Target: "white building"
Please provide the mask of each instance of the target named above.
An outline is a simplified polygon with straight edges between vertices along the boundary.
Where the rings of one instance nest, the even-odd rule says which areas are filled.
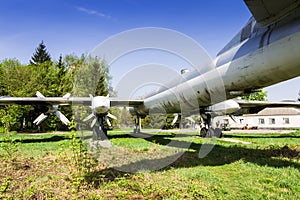
[[[300,109],[294,108],[265,108],[265,109],[256,114],[250,114],[241,116],[237,116],[233,117],[233,119],[229,116],[215,117],[213,122],[217,126],[223,126],[228,124],[231,129],[241,129],[245,128],[252,129],[287,129],[300,128]]]

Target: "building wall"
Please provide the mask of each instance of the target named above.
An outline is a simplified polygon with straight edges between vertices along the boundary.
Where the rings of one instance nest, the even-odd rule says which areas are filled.
[[[255,128],[262,129],[283,129],[296,128],[300,128],[300,115],[282,115],[270,116],[248,115],[244,115],[246,116],[242,116],[234,117],[235,121],[230,117],[228,116],[222,116],[214,118],[213,123],[214,126],[219,127],[223,125],[228,123],[231,129],[241,129],[246,126],[250,129],[252,128],[257,129]]]

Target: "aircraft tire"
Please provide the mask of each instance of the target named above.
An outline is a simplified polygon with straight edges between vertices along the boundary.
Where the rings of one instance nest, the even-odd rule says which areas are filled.
[[[222,136],[222,130],[219,128],[215,128],[214,131],[214,136],[218,138],[221,138]]]
[[[206,137],[207,133],[208,130],[204,127],[202,129],[201,127],[200,133],[200,137],[204,137],[202,138]]]
[[[215,134],[215,132],[213,128],[209,128],[207,132],[206,138],[212,138]]]

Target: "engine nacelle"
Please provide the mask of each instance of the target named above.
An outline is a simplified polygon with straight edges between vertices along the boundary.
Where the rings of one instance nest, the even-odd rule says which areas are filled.
[[[240,109],[240,107],[238,103],[236,101],[232,100],[227,100],[222,102],[221,102],[208,107],[207,110],[208,112],[212,112],[217,114],[220,115],[232,114],[233,113]]]
[[[97,96],[93,98],[92,105],[93,112],[96,114],[105,114],[109,112],[110,108],[110,102],[109,97],[103,96]]]

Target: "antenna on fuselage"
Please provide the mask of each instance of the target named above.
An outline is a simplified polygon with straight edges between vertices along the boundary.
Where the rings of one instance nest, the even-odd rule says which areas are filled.
[[[187,69],[182,69],[181,71],[181,75],[188,73],[190,71]]]

